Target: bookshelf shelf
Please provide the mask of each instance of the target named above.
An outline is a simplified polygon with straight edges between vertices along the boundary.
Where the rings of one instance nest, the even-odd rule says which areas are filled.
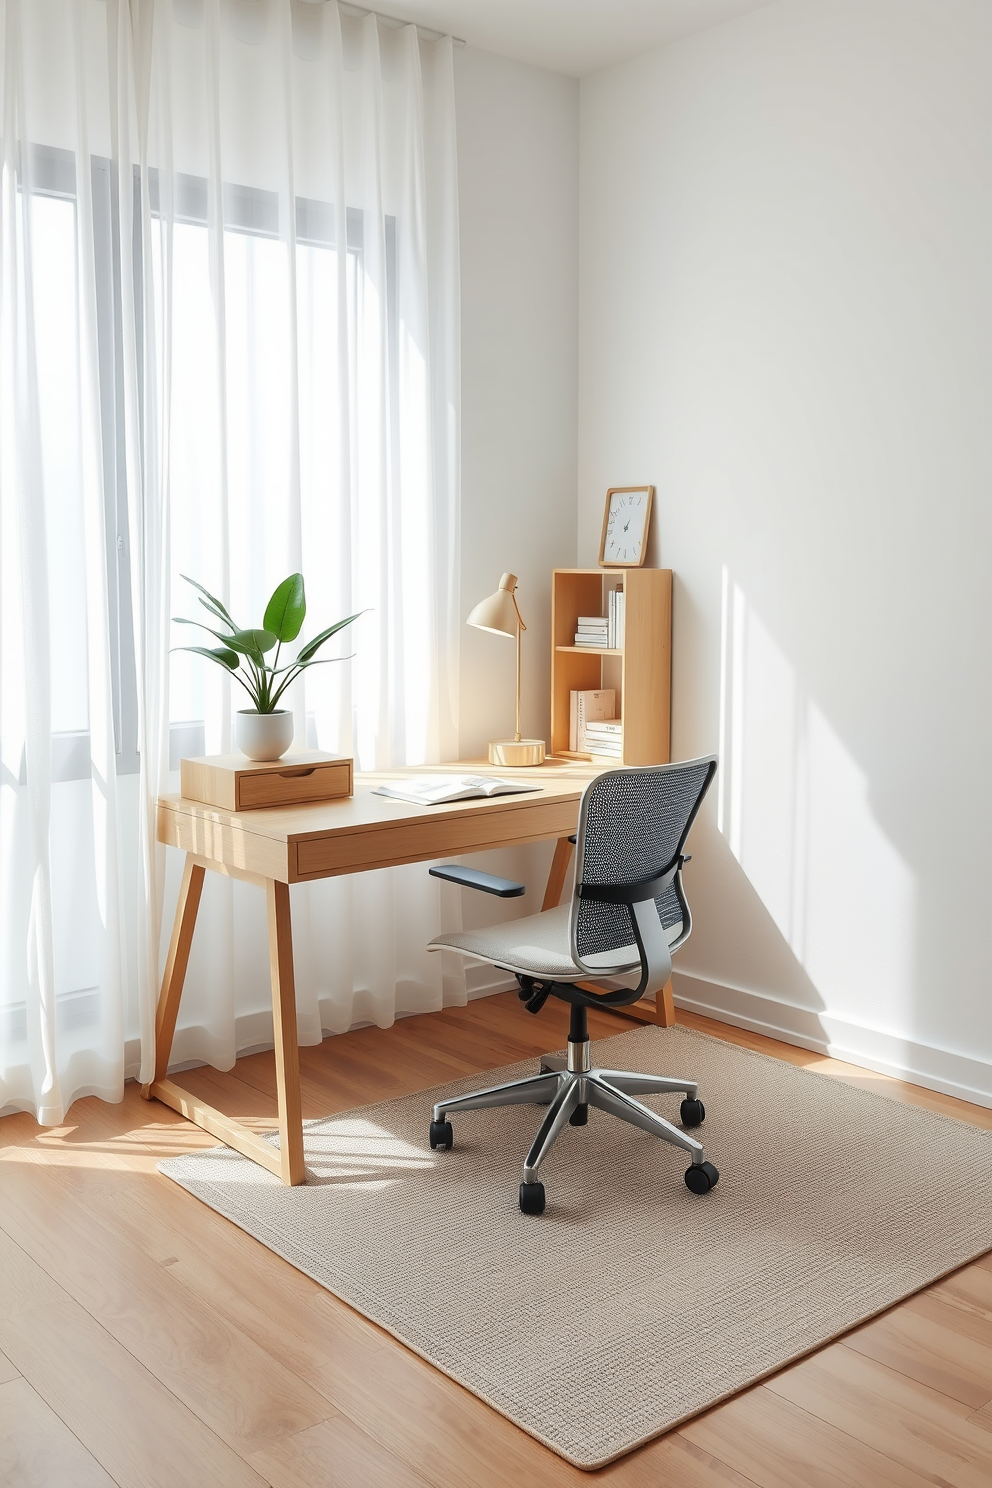
[[[557,756],[585,760],[595,758],[591,753],[569,751],[569,704],[571,691],[615,688],[623,730],[622,756],[617,763],[632,765],[666,763],[670,758],[671,614],[672,574],[668,569],[554,569],[552,577],[552,662],[551,752]],[[624,591],[625,619],[623,648],[578,647],[572,644],[579,615],[606,614],[610,588]]]
[[[622,656],[622,649],[602,648],[587,646],[570,646],[562,645],[555,647],[556,651],[575,654],[607,656]]]

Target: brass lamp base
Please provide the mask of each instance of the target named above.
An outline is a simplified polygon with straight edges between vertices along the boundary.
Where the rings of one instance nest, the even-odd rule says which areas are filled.
[[[508,768],[541,766],[545,761],[545,744],[543,740],[523,739],[519,740],[502,740],[489,742],[489,763]]]

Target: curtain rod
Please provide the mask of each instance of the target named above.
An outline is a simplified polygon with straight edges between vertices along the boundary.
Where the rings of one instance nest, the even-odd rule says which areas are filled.
[[[348,3],[348,0],[338,0],[339,10],[349,17],[361,18],[369,14],[375,15],[378,20],[391,28],[399,28],[411,24],[416,24],[418,33],[424,40],[433,41],[443,39],[448,33],[395,17],[364,6]],[[451,35],[452,44],[463,48],[466,44],[464,39]]]

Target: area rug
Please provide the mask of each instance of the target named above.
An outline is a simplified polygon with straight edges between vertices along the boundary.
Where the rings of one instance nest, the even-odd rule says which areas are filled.
[[[697,1198],[685,1186],[683,1153],[594,1109],[585,1128],[566,1128],[542,1169],[548,1207],[541,1218],[521,1215],[516,1198],[522,1160],[541,1119],[539,1107],[515,1107],[453,1115],[455,1147],[435,1154],[426,1140],[432,1104],[443,1094],[478,1088],[536,1070],[535,1060],[306,1124],[307,1184],[293,1189],[225,1147],[162,1161],[159,1169],[579,1468],[600,1467],[822,1344],[992,1247],[992,1134],[680,1027],[622,1034],[594,1045],[594,1064],[696,1078],[708,1116],[699,1134],[722,1177],[710,1195]],[[645,1098],[656,1109],[677,1122],[679,1096]]]

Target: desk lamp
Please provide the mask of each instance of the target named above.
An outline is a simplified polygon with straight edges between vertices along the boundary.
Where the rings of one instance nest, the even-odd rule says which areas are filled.
[[[513,740],[499,740],[490,742],[488,750],[489,762],[504,767],[525,767],[542,765],[545,759],[545,744],[544,740],[522,739],[520,730],[521,708],[521,636],[526,627],[520,614],[515,595],[517,576],[504,572],[497,591],[474,607],[467,618],[467,623],[475,628],[516,639],[516,728]]]

